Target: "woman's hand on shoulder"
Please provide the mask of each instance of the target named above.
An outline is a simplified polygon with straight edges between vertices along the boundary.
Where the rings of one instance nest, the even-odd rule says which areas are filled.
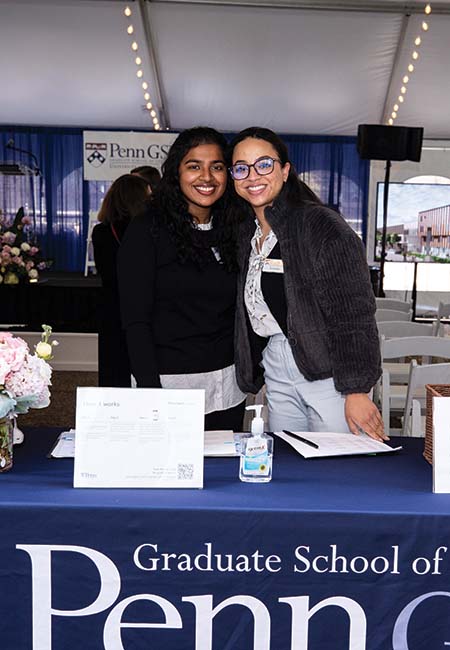
[[[384,431],[383,421],[377,407],[366,393],[354,393],[345,396],[345,415],[350,431],[356,435],[362,432],[364,432],[372,438],[379,441],[385,441],[390,439]]]

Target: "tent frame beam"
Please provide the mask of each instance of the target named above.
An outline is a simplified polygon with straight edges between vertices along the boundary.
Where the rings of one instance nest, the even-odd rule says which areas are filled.
[[[368,13],[389,13],[409,15],[414,14],[422,14],[424,10],[424,1],[400,3],[393,0],[380,0],[376,2],[361,2],[357,0],[349,0],[342,2],[338,0],[234,0],[138,0],[147,1],[157,4],[206,5],[215,6],[227,6],[284,9],[293,10],[330,11]],[[450,15],[450,2],[436,4],[431,1],[433,14]]]

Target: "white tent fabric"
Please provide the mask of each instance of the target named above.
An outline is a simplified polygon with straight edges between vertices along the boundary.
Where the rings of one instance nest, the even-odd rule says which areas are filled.
[[[1,82],[0,123],[19,124],[133,128],[152,128],[130,44],[134,37],[139,41],[145,78],[162,124],[176,131],[196,124],[207,124],[223,130],[238,130],[251,124],[261,124],[285,133],[355,135],[359,123],[381,123],[392,110],[411,54],[414,38],[420,31],[425,2],[410,2],[408,11],[403,1],[357,2],[332,2],[272,1],[268,7],[230,0],[199,2],[162,0],[129,2],[135,34],[131,37],[125,32],[129,21],[123,14],[126,2],[111,0],[0,0],[0,74]],[[434,0],[428,30],[419,49],[420,55],[395,124],[425,127],[425,138],[450,138],[449,103],[450,3]]]

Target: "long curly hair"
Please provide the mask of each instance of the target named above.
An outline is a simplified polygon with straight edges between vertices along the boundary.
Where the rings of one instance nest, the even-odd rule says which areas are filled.
[[[253,138],[266,141],[275,149],[280,160],[282,166],[289,162],[290,164],[290,170],[283,190],[288,206],[293,207],[298,206],[304,203],[314,203],[321,206],[322,202],[317,196],[299,177],[295,167],[290,160],[287,146],[279,136],[269,129],[257,126],[253,126],[245,129],[238,133],[231,141],[227,153],[227,160],[228,166],[231,166],[233,153],[235,148],[239,143],[248,138]],[[254,212],[250,204],[237,194],[234,187],[230,190],[229,209],[229,218],[243,220],[246,216],[254,218]]]
[[[182,264],[189,260],[201,267],[210,259],[210,253],[196,245],[196,231],[193,227],[193,220],[188,211],[188,204],[180,188],[179,169],[181,162],[191,149],[201,145],[210,144],[218,145],[224,156],[224,162],[227,145],[227,141],[223,135],[213,128],[200,126],[185,130],[179,135],[170,148],[168,155],[162,167],[162,177],[155,191],[151,196],[150,205],[155,207],[159,218],[168,230],[176,246],[178,259]],[[236,269],[235,254],[235,226],[228,216],[228,196],[230,183],[228,181],[225,193],[212,207],[214,238],[222,260],[228,271]]]

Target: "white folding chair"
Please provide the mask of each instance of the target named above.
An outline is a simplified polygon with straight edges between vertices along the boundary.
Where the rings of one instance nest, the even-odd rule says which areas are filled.
[[[386,432],[390,432],[390,420],[391,412],[403,413],[405,406],[408,387],[404,385],[404,378],[400,377],[401,383],[399,383],[399,378],[385,364],[385,360],[399,359],[405,357],[419,357],[427,361],[433,357],[441,359],[450,359],[450,340],[434,336],[425,336],[394,338],[388,339],[381,336],[381,356],[383,365],[381,381],[378,387],[377,393],[381,398],[381,406],[382,416]]]
[[[397,338],[415,336],[435,336],[435,329],[433,324],[405,321],[400,320],[398,321],[385,321],[377,322],[377,326],[380,336],[385,336],[385,338]]]
[[[375,313],[375,318],[377,322],[396,321],[411,321],[412,316],[412,312],[406,312],[395,310],[381,309],[377,309]]]
[[[409,313],[412,309],[412,306],[410,302],[406,301],[399,300],[387,298],[376,297],[376,303],[377,309],[385,309],[401,311]]]
[[[425,386],[428,384],[450,384],[450,363],[439,363],[428,365],[418,365],[416,360],[411,361],[409,380],[404,411],[402,434],[403,436],[424,437],[425,431],[425,416],[421,414],[424,413],[426,408],[426,401]]]
[[[440,301],[438,307],[437,313],[437,317],[433,325],[435,329],[435,334],[440,336],[441,332],[441,319],[450,317],[450,303],[445,303]]]

